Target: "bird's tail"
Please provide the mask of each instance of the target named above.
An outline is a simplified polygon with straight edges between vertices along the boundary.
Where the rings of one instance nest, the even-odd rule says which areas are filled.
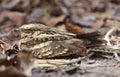
[[[87,48],[93,47],[100,46],[106,43],[105,39],[104,41],[103,38],[103,34],[97,31],[94,32],[88,33],[87,33],[80,35],[76,35],[76,38],[81,39],[83,39],[85,41]]]

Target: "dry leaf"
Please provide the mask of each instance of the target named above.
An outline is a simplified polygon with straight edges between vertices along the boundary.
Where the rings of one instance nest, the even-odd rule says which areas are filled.
[[[71,32],[76,34],[80,34],[78,35],[83,34],[84,34],[84,30],[83,32],[82,28],[80,28],[80,27],[76,25],[71,23],[67,23],[66,25],[66,29]]]
[[[46,23],[46,25],[51,26],[55,26],[58,22],[62,22],[64,20],[65,16],[66,15],[60,15],[62,16],[52,18],[49,20],[45,21]]]
[[[15,25],[20,26],[25,22],[26,14],[26,13],[15,12],[9,11],[5,11],[1,13],[3,14],[0,15],[0,23],[2,23],[5,19],[6,18],[7,18],[14,22]]]
[[[43,20],[43,17],[45,17],[46,10],[43,8],[36,8],[34,9],[33,9],[31,13],[27,16],[27,23],[39,23],[43,22],[42,18]]]

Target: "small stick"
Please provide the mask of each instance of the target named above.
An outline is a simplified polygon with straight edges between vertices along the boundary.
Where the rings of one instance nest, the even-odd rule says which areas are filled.
[[[76,59],[68,60],[63,59],[51,60],[45,60],[41,62],[44,63],[45,63],[53,65],[68,65],[77,63],[81,61],[82,60],[86,59],[88,56],[83,56],[85,57],[80,57]]]

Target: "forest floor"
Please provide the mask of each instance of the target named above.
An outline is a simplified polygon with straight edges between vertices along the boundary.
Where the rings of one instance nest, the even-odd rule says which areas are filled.
[[[19,39],[20,41],[20,36],[19,27],[20,27],[24,24],[35,23],[39,23],[44,24],[51,27],[56,27],[63,30],[69,31],[76,34],[82,34],[91,32],[99,30],[103,35],[114,25],[106,25],[103,21],[107,18],[113,19],[117,21],[120,21],[120,0],[33,0],[6,0],[1,0],[0,3],[0,39],[11,46],[18,45]],[[120,62],[116,61],[113,55],[105,54],[104,56],[98,55],[94,55],[88,60],[82,60],[80,64],[67,65],[55,66],[55,68],[52,67],[50,68],[39,67],[32,70],[32,77],[119,77],[120,75]],[[118,33],[118,37],[120,35],[119,31]],[[5,49],[9,49],[9,47]]]

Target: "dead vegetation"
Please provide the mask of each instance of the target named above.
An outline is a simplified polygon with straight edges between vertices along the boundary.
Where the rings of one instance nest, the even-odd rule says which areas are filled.
[[[33,55],[32,58],[27,54],[28,57],[24,56],[26,55],[19,56],[19,52],[21,54],[19,46],[19,40],[21,39],[21,35],[19,29],[22,25],[27,24],[36,24],[34,23],[47,25],[48,27],[58,29],[58,30],[70,32],[75,34],[77,39],[82,39],[82,42],[75,42],[71,44],[76,47],[76,51],[79,51],[80,53],[74,56],[73,55],[62,58],[56,59],[56,57],[55,57],[51,59],[38,59],[38,66],[29,70],[32,72],[32,77],[51,77],[49,76],[56,77],[89,77],[119,77],[120,63],[119,64],[120,58],[119,60],[120,44],[120,37],[119,39],[120,34],[119,30],[120,22],[120,1],[118,0],[33,0],[1,0],[0,3],[0,76],[5,77],[27,77],[25,76],[29,74],[25,72],[24,71],[28,68],[24,68],[25,64],[30,66],[31,68],[31,62],[35,62],[34,61]],[[99,37],[95,37],[95,33],[93,35],[89,34],[89,37],[85,34],[95,32],[100,32],[101,36],[96,40]],[[86,45],[82,45],[84,41]],[[108,31],[112,29],[113,30],[112,32]],[[79,56],[79,54],[82,54],[82,57]],[[67,45],[62,42],[63,45]],[[93,39],[94,36],[95,39]]]

